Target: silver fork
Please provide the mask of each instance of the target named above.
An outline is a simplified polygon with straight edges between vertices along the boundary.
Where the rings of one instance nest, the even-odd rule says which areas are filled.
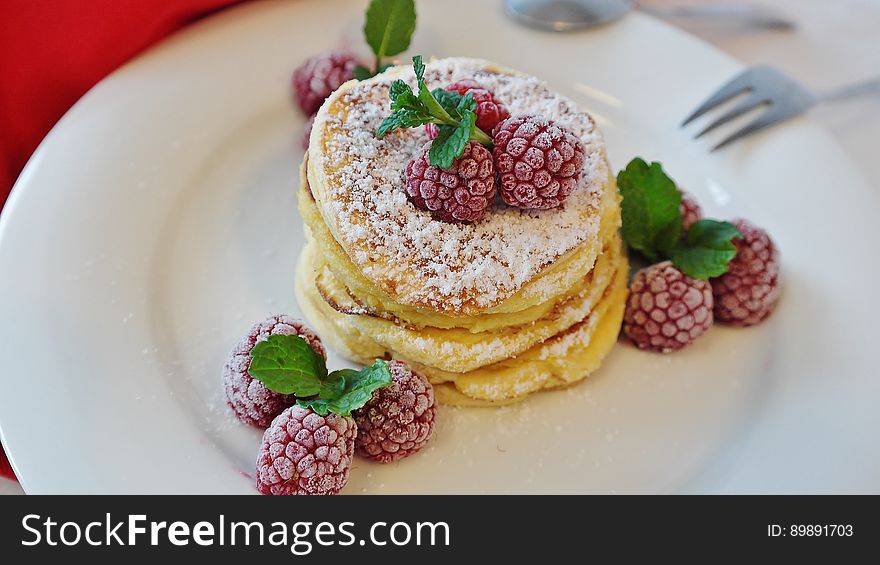
[[[880,94],[880,77],[848,85],[823,93],[814,93],[790,77],[773,67],[765,65],[757,65],[749,68],[729,81],[697,108],[681,125],[682,127],[739,94],[748,93],[746,97],[730,110],[706,126],[696,135],[695,139],[759,106],[767,106],[766,110],[751,122],[713,147],[713,152],[741,138],[805,112],[819,102],[842,100],[862,95],[873,94]]]

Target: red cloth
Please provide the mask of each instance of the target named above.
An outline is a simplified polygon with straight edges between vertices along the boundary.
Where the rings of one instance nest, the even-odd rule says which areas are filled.
[[[24,0],[4,0],[0,5],[0,208],[5,201],[14,182],[30,155],[59,118],[93,85],[124,62],[175,30],[209,13],[242,0],[58,0],[46,1]],[[0,475],[13,477],[11,468],[0,450]]]
[[[7,460],[4,453],[0,449],[0,476],[1,476],[13,479],[15,478],[10,465]]]

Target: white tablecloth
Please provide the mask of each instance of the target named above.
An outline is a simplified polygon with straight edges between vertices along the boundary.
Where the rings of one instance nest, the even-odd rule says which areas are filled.
[[[774,8],[786,14],[797,23],[797,29],[790,31],[771,31],[749,30],[727,25],[717,25],[698,20],[680,19],[668,21],[699,36],[748,64],[767,63],[777,66],[812,89],[828,89],[860,80],[880,76],[880,0],[749,0],[753,3]],[[812,117],[825,126],[851,154],[870,182],[880,188],[880,161],[877,157],[877,145],[880,140],[880,95],[839,103],[822,105],[812,111]],[[739,2],[734,0],[642,0],[644,5],[661,7]],[[0,494],[17,494],[22,492],[15,482],[0,478]]]

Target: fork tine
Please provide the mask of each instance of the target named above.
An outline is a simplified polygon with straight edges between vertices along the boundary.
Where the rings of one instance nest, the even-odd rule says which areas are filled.
[[[752,92],[746,99],[742,101],[733,108],[709,124],[693,138],[698,139],[710,131],[736,118],[756,107],[767,102],[766,98],[760,96]]]
[[[699,117],[715,107],[725,102],[733,97],[743,91],[752,89],[751,82],[752,69],[748,69],[729,81],[705,101],[689,116],[684,121],[681,125],[682,128],[695,119]]]
[[[765,128],[800,114],[802,110],[796,107],[788,106],[781,104],[774,104],[761,115],[751,122],[716,145],[712,149],[713,152],[739,139]]]

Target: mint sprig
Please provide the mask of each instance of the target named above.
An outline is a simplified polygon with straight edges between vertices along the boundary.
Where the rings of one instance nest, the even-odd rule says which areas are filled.
[[[384,59],[401,53],[409,47],[416,25],[416,16],[414,0],[372,0],[367,9],[363,28],[364,38],[374,53],[375,61],[373,69],[360,66],[355,69],[355,77],[361,80],[368,78],[382,72],[391,65],[383,63]]]
[[[413,56],[413,65],[418,87],[416,94],[407,83],[399,79],[391,84],[389,94],[391,101],[391,114],[385,118],[376,131],[376,137],[380,139],[389,133],[398,129],[413,128],[432,123],[438,125],[438,136],[433,140],[429,154],[430,165],[446,168],[450,167],[453,161],[463,153],[468,141],[473,140],[490,147],[492,143],[491,137],[476,126],[476,103],[470,93],[463,95],[438,88],[432,91],[428,89],[424,79],[425,66],[421,56]]]
[[[735,226],[727,222],[708,219],[702,219],[691,226],[684,238],[670,251],[670,259],[683,272],[695,278],[709,278],[721,276],[728,270],[728,264],[736,255],[736,248],[731,240],[743,237]]]
[[[345,369],[328,373],[324,358],[313,350],[301,336],[277,334],[255,344],[250,353],[251,361],[247,373],[271,390],[283,394],[292,394],[298,397],[297,403],[301,406],[310,408],[324,417],[330,412],[344,416],[361,407],[369,401],[374,391],[392,383],[390,370],[386,361],[378,360],[372,365],[361,370]]]
[[[732,240],[742,236],[735,226],[727,222],[706,219],[695,223],[683,238],[681,206],[681,193],[672,179],[664,172],[660,163],[652,162],[649,166],[642,158],[635,158],[618,174],[617,181],[622,198],[622,235],[628,246],[651,260],[670,259],[677,268],[692,278],[705,279],[719,276],[728,271],[730,261],[737,254]]]
[[[618,176],[618,188],[623,197],[622,214],[622,234],[628,245],[650,259],[655,260],[662,255],[667,255],[681,237],[682,221],[680,210],[681,194],[674,183],[664,172],[660,164],[655,162],[650,165],[640,158],[634,158]]]
[[[300,406],[312,408],[316,413],[324,416],[329,412],[345,416],[350,415],[351,411],[360,408],[370,400],[374,391],[390,384],[392,379],[389,366],[385,361],[377,359],[374,364],[359,371],[351,369],[345,369],[335,372],[340,377],[343,387],[339,395],[333,398],[301,399],[296,401]]]
[[[253,377],[261,382],[269,389],[282,394],[295,394],[299,396],[309,396],[316,395],[329,386],[327,369],[322,356],[318,355],[304,339],[298,336],[277,334],[269,336],[267,340],[257,343],[250,353],[251,361],[248,372]]]

